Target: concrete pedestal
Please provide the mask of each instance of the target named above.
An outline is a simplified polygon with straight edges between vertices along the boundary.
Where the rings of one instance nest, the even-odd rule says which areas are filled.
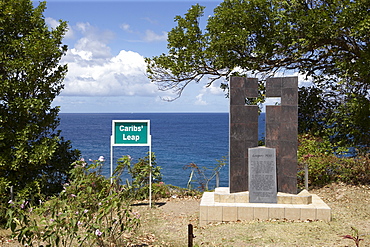
[[[204,192],[200,205],[200,226],[205,225],[209,223],[239,221],[265,220],[272,219],[303,220],[316,220],[331,221],[331,208],[315,194],[311,194],[305,190],[298,194],[278,193],[278,203],[249,203],[249,192],[230,193],[228,187],[222,187],[220,188],[216,188],[215,192]]]

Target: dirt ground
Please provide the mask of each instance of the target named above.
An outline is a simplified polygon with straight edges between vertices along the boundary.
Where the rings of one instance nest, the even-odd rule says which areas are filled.
[[[211,224],[199,227],[199,211],[200,197],[172,198],[155,202],[155,206],[151,209],[145,203],[134,206],[133,210],[140,214],[141,220],[141,226],[135,236],[127,236],[131,243],[129,246],[173,246],[177,247],[188,246],[188,224],[193,224],[195,237],[193,240],[194,246],[300,246],[356,246],[354,241],[350,239],[345,239],[341,236],[353,234],[352,227],[357,229],[361,239],[359,247],[370,246],[370,186],[350,186],[342,184],[334,184],[320,189],[310,190],[311,193],[319,195],[332,209],[332,218],[331,222],[313,221],[299,221],[277,220],[243,222],[235,222]],[[9,242],[0,231],[0,246],[8,247],[21,246],[13,241]]]
[[[199,210],[200,198],[176,198],[160,202],[151,210],[146,206],[136,208],[142,216],[142,227],[139,232],[140,237],[137,239],[136,246],[188,246],[188,224],[192,224],[194,228],[194,246],[356,246],[354,240],[344,239],[342,235],[354,235],[352,227],[358,230],[361,240],[359,246],[370,246],[370,186],[350,186],[342,184],[335,184],[319,189],[309,191],[318,195],[332,208],[332,218],[331,222],[313,221],[297,221],[275,220],[244,222],[236,222],[212,224],[203,227],[199,227]]]

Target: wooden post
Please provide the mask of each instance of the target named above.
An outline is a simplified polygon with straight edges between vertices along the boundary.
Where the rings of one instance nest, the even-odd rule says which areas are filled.
[[[192,224],[188,224],[188,247],[193,247],[193,240],[195,237],[193,234],[193,226]]]

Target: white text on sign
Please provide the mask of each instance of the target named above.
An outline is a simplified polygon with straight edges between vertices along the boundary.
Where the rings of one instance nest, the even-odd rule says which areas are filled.
[[[140,131],[138,132],[142,131],[143,127],[144,128],[143,124],[142,126],[131,125],[133,126],[128,126],[120,125],[119,130],[122,131]]]
[[[139,142],[140,136],[138,135],[127,135],[126,137],[126,134],[123,134],[123,140],[126,140],[124,141],[128,140],[132,140],[137,142],[138,140]]]
[[[128,126],[120,125],[119,130],[123,132],[141,132],[143,130],[144,126],[138,126],[134,125]],[[124,141],[134,141],[136,142],[140,140],[140,136],[138,135],[129,135],[123,134],[122,138],[123,138]]]

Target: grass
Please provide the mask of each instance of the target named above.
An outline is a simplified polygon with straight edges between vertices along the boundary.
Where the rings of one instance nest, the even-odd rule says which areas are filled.
[[[358,228],[359,233],[364,240],[359,243],[361,247],[370,246],[370,185],[354,186],[342,184],[333,184],[319,189],[310,190],[310,192],[318,195],[332,208],[332,218],[331,222],[313,221],[297,221],[275,220],[210,224],[203,227],[199,227],[199,197],[185,197],[161,201],[150,210],[146,204],[133,207],[141,216],[141,227],[135,235],[130,237],[132,246],[187,246],[187,228],[189,223],[194,225],[194,246],[290,246],[356,246],[354,241],[350,239],[345,239],[341,236],[352,234],[352,227]],[[9,242],[8,231],[0,230],[0,246],[21,246],[13,241]]]
[[[236,222],[212,224],[202,227],[198,226],[199,213],[199,209],[195,206],[200,204],[198,199],[191,200],[189,199],[183,201],[169,202],[164,206],[149,210],[146,208],[140,208],[143,219],[143,225],[140,231],[141,237],[150,234],[153,236],[152,246],[187,246],[187,225],[190,223],[194,225],[194,234],[196,237],[194,240],[194,246],[355,246],[354,240],[348,239],[341,237],[352,233],[352,227],[356,227],[364,240],[360,242],[360,246],[370,246],[370,186],[355,186],[340,184],[333,184],[322,188],[309,191],[319,195],[332,209],[332,219],[330,222],[316,221],[297,221],[277,220],[242,222]]]

